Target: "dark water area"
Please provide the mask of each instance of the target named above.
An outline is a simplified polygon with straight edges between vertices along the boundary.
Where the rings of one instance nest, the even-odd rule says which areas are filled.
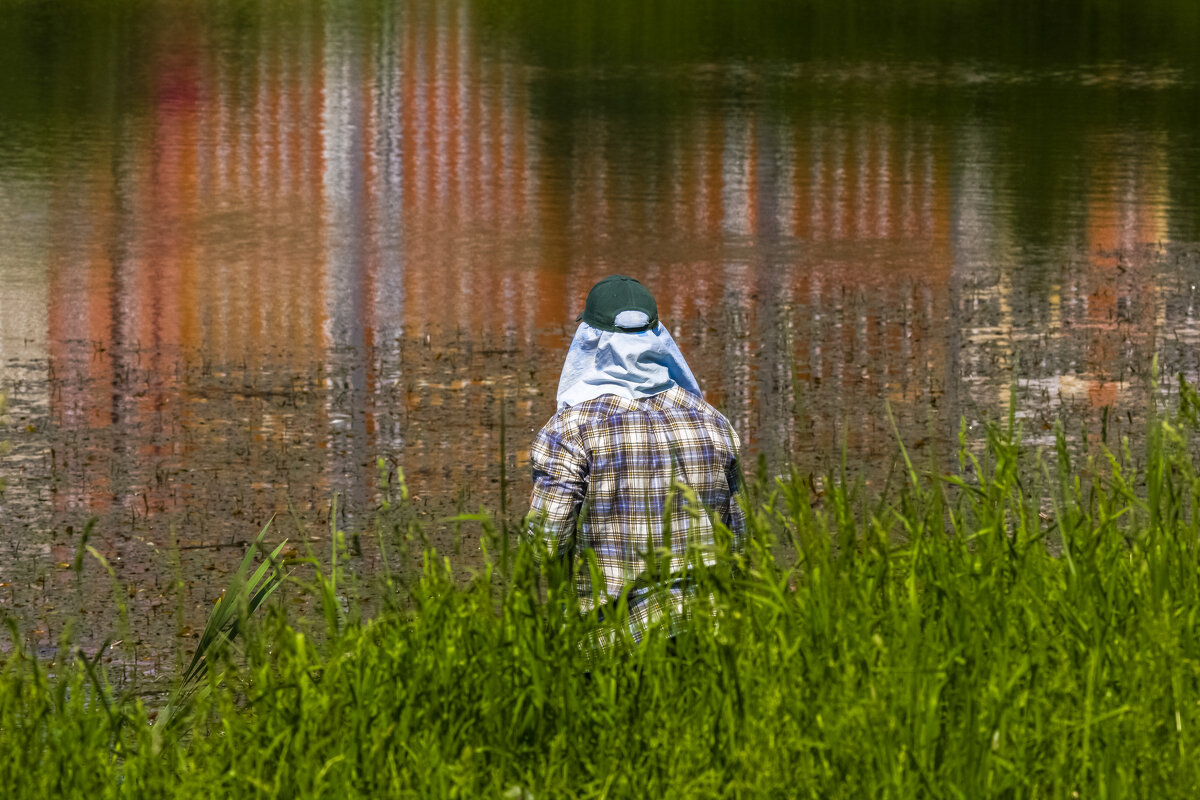
[[[275,513],[277,532],[328,552],[328,511],[335,492],[346,531],[369,529],[385,478],[404,470],[415,514],[433,526],[457,509],[500,508],[499,462],[505,453],[508,512],[519,515],[528,492],[527,442],[552,413],[558,371],[588,287],[612,271],[643,278],[706,393],[742,433],[749,463],[818,474],[847,458],[851,470],[878,481],[896,450],[886,407],[921,458],[948,459],[958,426],[1005,416],[1012,391],[1030,442],[1047,442],[1057,421],[1136,437],[1144,425],[1155,356],[1162,375],[1200,379],[1198,288],[1200,272],[1200,10],[1185,2],[949,3],[498,2],[0,2],[0,386],[9,406],[0,434],[13,448],[0,462],[0,609],[49,646],[81,608],[96,642],[115,628],[112,579],[90,559],[80,581],[71,569],[86,520],[97,519],[90,542],[112,565],[143,653],[170,654],[199,622],[254,533]],[[353,568],[372,575],[379,555],[368,535]]]

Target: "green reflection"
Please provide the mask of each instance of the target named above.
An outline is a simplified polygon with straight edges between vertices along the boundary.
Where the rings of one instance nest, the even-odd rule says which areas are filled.
[[[533,62],[551,67],[749,60],[867,59],[930,60],[979,59],[1013,65],[1036,66],[1121,60],[1197,64],[1195,42],[1200,31],[1200,8],[1187,0],[1067,0],[1060,2],[973,0],[812,0],[808,2],[700,0],[669,0],[653,3],[625,0],[609,2],[546,0],[479,0],[476,4],[483,20],[514,36]]]

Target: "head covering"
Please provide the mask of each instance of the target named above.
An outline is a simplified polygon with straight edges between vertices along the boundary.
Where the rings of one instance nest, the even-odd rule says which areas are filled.
[[[657,306],[654,298],[647,288],[634,278],[621,275],[613,275],[600,280],[589,292],[584,310],[577,319],[599,330],[613,332],[639,332],[652,329],[659,322]],[[641,312],[646,320],[639,325],[619,325],[616,317],[623,312]]]
[[[561,409],[607,394],[614,394],[631,400],[653,396],[676,386],[698,396],[703,396],[695,378],[669,332],[658,320],[655,301],[646,288],[632,278],[612,276],[597,284],[589,294],[588,302],[564,362],[557,393],[557,408]],[[593,321],[606,325],[608,329],[596,327]]]

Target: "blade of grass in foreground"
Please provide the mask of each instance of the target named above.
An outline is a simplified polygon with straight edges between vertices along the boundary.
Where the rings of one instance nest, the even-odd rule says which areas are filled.
[[[247,579],[254,558],[273,520],[273,516],[265,525],[251,545],[227,587],[212,609],[191,661],[155,721],[156,731],[166,730],[178,721],[191,701],[200,690],[200,682],[220,653],[237,635],[242,621],[259,608],[282,583],[284,576],[277,560],[288,540],[283,539]]]

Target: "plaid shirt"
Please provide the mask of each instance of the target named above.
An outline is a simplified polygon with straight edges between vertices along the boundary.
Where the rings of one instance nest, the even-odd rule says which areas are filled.
[[[680,611],[687,588],[677,577],[686,570],[689,548],[715,549],[713,518],[731,530],[734,550],[740,550],[746,522],[740,502],[739,439],[727,419],[704,400],[678,387],[637,401],[609,394],[560,410],[540,431],[530,449],[534,480],[528,533],[542,538],[551,553],[561,558],[573,557],[579,600],[584,611],[626,595],[634,638],[646,627],[666,614]],[[648,555],[660,559],[656,577],[647,575]],[[595,554],[596,571],[588,567],[587,551]]]

